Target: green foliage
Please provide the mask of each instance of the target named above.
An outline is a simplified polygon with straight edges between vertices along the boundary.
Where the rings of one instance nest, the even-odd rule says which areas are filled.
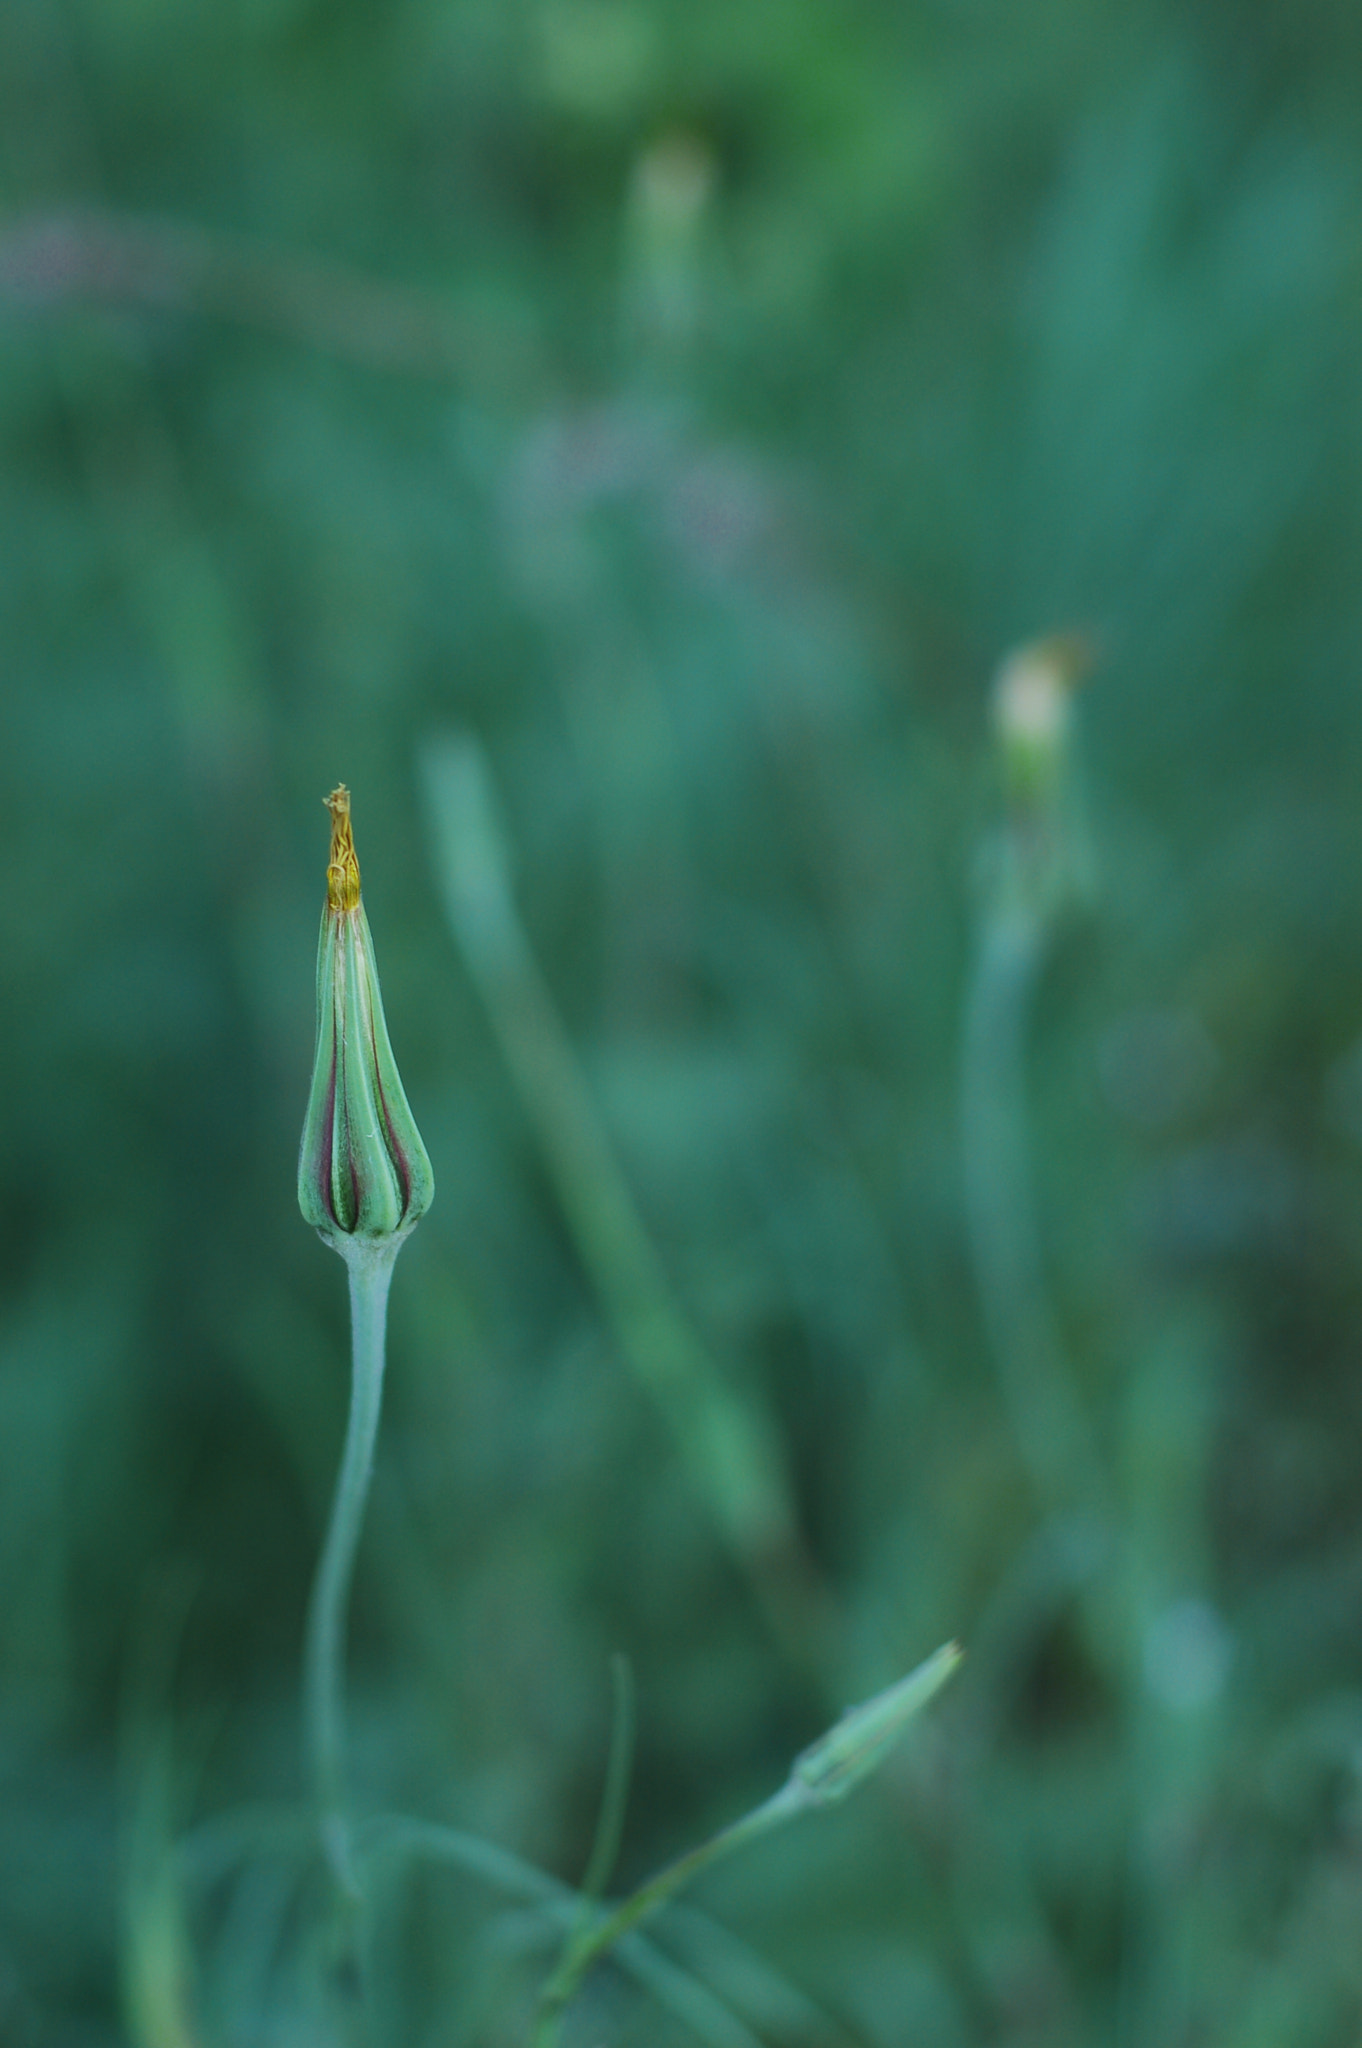
[[[752,1846],[586,1982],[563,2041],[1334,2048],[1362,2026],[1362,1657],[1357,1628],[1362,1511],[1362,906],[1358,287],[1359,57],[1351,8],[856,5],[820,0],[332,0],[19,0],[0,11],[0,616],[4,622],[0,1044],[10,1085],[0,1149],[0,2039],[158,2048],[315,2040],[321,1876],[298,1826],[300,1632],[345,1420],[344,1287],[293,1205],[331,785],[351,785],[395,1051],[440,1187],[393,1289],[388,1403],[351,1624],[350,1778],[389,1853],[369,1958],[380,2040],[522,2043],[588,1861],[608,1744],[611,1653],[636,1672],[638,1757],[616,1880],[622,1892],[756,1804],[835,1715],[958,1635],[969,1660],[907,1749],[846,1809]],[[573,1182],[446,904],[421,763],[455,731],[477,739],[499,795],[518,930],[670,1335],[775,1470],[796,1531],[763,1549],[658,1394],[647,1309],[582,1231],[594,1182]],[[1086,833],[1083,897],[1034,934],[1012,1013],[988,1011],[1000,790],[988,687],[1009,650],[1074,632],[1094,651],[1070,731]],[[1082,1460],[1037,1451],[1027,1331],[1083,1428]]]

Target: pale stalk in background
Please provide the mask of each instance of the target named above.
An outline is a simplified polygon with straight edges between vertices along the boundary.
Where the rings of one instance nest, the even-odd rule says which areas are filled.
[[[1103,1496],[1101,1461],[1050,1303],[1041,1247],[1026,1103],[1026,1041],[1039,974],[1060,919],[1081,887],[1082,857],[1068,748],[1070,698],[1085,652],[1069,640],[1049,640],[1021,649],[1004,664],[995,690],[994,711],[1005,811],[993,846],[975,966],[965,1006],[961,1064],[961,1130],[967,1219],[982,1316],[1017,1447],[1041,1506],[1048,1512],[1099,1512]]]

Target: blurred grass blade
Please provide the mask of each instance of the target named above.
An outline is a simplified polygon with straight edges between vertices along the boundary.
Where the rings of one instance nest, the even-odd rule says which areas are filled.
[[[812,1615],[807,1597],[808,1569],[800,1546],[783,1451],[763,1411],[728,1383],[682,1311],[624,1176],[572,1045],[535,959],[513,901],[508,848],[483,750],[467,735],[431,741],[422,752],[421,769],[437,875],[453,934],[480,995],[539,1142],[574,1242],[614,1331],[621,1353],[664,1416],[697,1492],[784,1638],[806,1652]]]
[[[125,2022],[133,2048],[203,2048],[192,2014],[193,1963],[172,1828],[173,1768],[169,1737],[164,1733],[154,1739],[143,1738],[127,1834],[123,1905],[122,1985]]]
[[[596,1831],[581,1888],[586,1900],[596,1900],[604,1893],[614,1869],[622,1837],[635,1744],[635,1709],[632,1671],[628,1658],[618,1653],[611,1660],[613,1704],[609,1754]]]

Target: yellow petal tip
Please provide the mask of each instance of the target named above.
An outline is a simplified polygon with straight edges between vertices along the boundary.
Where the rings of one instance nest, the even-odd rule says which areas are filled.
[[[350,794],[345,785],[338,785],[324,801],[331,815],[331,842],[327,873],[327,908],[337,912],[353,910],[359,905],[361,891],[359,867],[353,841],[350,811]]]

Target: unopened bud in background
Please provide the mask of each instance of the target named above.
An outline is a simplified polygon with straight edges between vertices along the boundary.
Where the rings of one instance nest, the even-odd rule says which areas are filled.
[[[1092,651],[1079,635],[1056,635],[1021,646],[1004,660],[994,686],[992,712],[1004,804],[1000,879],[1015,906],[1041,915],[1055,909],[1064,898],[1082,893],[1088,863],[1071,746],[1073,694],[1092,664]]]

